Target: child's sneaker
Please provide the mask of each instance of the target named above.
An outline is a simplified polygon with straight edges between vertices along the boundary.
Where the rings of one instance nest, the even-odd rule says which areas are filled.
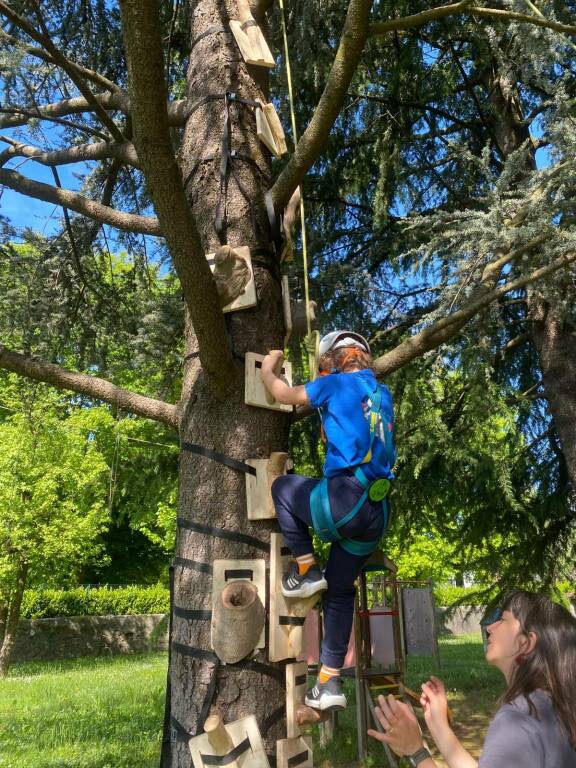
[[[339,675],[331,676],[324,684],[317,681],[313,688],[307,691],[305,697],[305,704],[310,707],[322,711],[328,709],[344,709],[347,705],[347,701],[342,689],[342,681]]]
[[[328,585],[321,571],[317,565],[311,566],[304,575],[299,574],[298,565],[295,561],[292,561],[287,572],[283,577],[281,589],[283,596],[289,598],[305,598],[328,589]]]

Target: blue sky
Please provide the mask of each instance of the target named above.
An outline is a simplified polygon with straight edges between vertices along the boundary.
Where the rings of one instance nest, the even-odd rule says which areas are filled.
[[[0,214],[7,217],[17,229],[29,227],[46,235],[52,234],[59,229],[62,216],[62,211],[61,207],[28,197],[4,187],[0,201]],[[18,168],[18,172],[34,180],[54,185],[54,180],[50,169],[35,162],[30,161]],[[62,186],[71,189],[78,189],[80,185],[79,181],[74,176],[74,172],[81,172],[80,164],[65,166],[60,166],[58,170]],[[13,161],[6,167],[15,168],[17,164]]]
[[[47,236],[57,233],[62,230],[63,212],[61,207],[29,197],[7,188],[2,188],[0,199],[0,215],[5,216],[18,231],[28,228]],[[60,149],[62,144],[58,128],[49,123],[42,123],[43,140],[38,138],[31,139],[25,134],[23,128],[8,130],[0,130],[0,134],[45,149]],[[57,166],[61,184],[64,188],[75,191],[81,191],[83,179],[96,166],[96,162],[81,162],[72,164]],[[55,182],[50,168],[32,160],[19,157],[9,161],[5,167],[16,170],[28,178],[54,186]],[[108,245],[112,252],[125,250],[124,246],[118,242],[118,231],[113,228],[103,225]],[[141,235],[142,241],[146,240],[146,247],[151,260],[155,261],[154,254],[158,245],[158,238]],[[0,142],[0,151],[7,147],[6,143]],[[155,215],[151,210],[142,212],[146,215]]]

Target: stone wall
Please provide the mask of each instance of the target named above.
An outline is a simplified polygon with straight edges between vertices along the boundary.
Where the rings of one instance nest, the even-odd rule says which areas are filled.
[[[461,606],[453,609],[449,609],[445,607],[436,607],[436,619],[438,634],[440,636],[460,635],[474,633],[481,634],[480,622],[485,612],[485,608],[466,606]]]
[[[32,620],[20,620],[13,661],[24,661],[75,658],[81,656],[95,656],[125,654],[155,650],[167,650],[167,620],[164,626],[157,629],[165,614],[131,616],[96,616],[66,617]],[[482,609],[474,608],[468,617],[469,608],[461,607],[449,612],[447,608],[437,608],[437,626],[439,635],[457,635],[480,632],[479,622],[482,615]]]
[[[80,656],[95,656],[125,654],[155,650],[167,650],[167,629],[163,627],[157,628],[165,614],[131,616],[94,616],[66,617],[32,620],[21,620],[18,629],[13,661],[24,661],[73,658]]]

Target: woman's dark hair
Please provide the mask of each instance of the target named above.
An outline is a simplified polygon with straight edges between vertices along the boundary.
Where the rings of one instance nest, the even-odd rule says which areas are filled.
[[[567,610],[544,595],[517,590],[504,601],[503,610],[509,610],[520,623],[522,634],[535,633],[536,643],[534,650],[525,656],[520,657],[507,691],[502,698],[504,702],[511,703],[518,695],[525,695],[531,715],[536,715],[536,709],[529,695],[539,688],[550,694],[554,708],[572,747],[576,748],[576,618]]]

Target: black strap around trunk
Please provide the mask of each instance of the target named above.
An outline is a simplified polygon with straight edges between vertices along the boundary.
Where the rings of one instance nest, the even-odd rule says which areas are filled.
[[[173,557],[173,565],[193,570],[211,575],[213,573],[213,569],[212,565],[205,563],[185,558],[179,557]]]
[[[268,676],[275,679],[285,687],[285,669],[273,667],[257,661],[248,659],[244,659],[236,663],[226,665],[226,670],[242,669],[256,672],[259,674]],[[193,658],[214,663],[219,665],[220,661],[215,653],[207,650],[185,645],[177,642],[172,642],[172,649],[179,654]]]
[[[287,616],[279,616],[279,624],[284,626],[288,625],[289,626],[303,626],[305,622],[305,617]]]
[[[177,606],[174,606],[174,610],[173,612],[176,617],[190,621],[209,621],[212,617],[212,611],[208,609],[188,609]]]
[[[288,768],[295,768],[299,765],[308,760],[309,753],[307,749],[306,750],[288,759],[287,764]]]
[[[211,460],[216,461],[238,471],[255,476],[256,476],[256,469],[250,465],[227,456],[221,453],[190,442],[181,442],[181,449],[194,454],[206,457]]]
[[[245,739],[225,755],[221,756],[201,754],[203,765],[224,766],[228,765],[251,748],[250,740],[247,736]]]
[[[212,26],[194,38],[190,45],[190,54],[197,43],[208,36],[215,34],[232,34],[230,30],[223,27],[216,26]]]
[[[227,213],[226,208],[227,190],[229,171],[233,173],[237,185],[249,208],[252,226],[257,239],[261,234],[258,222],[251,197],[244,187],[231,161],[238,159],[250,162],[260,173],[264,175],[257,163],[247,155],[242,155],[231,148],[231,127],[229,107],[230,103],[236,102],[252,108],[261,107],[260,102],[238,96],[233,90],[220,93],[207,94],[196,101],[188,111],[188,117],[196,110],[208,102],[220,99],[224,99],[224,117],[221,141],[219,175],[219,190],[214,222],[215,231],[221,244],[226,244],[226,225]],[[215,158],[212,156],[197,159],[184,179],[185,186],[196,171],[200,163]],[[279,225],[275,223],[277,230],[273,235],[277,248],[281,238]],[[270,217],[269,201],[265,201],[268,208],[268,216]],[[276,223],[275,214],[272,214]]]
[[[260,550],[268,553],[270,549],[269,544],[255,537],[235,531],[232,531],[210,526],[190,520],[178,517],[177,520],[177,526],[195,532],[240,543],[243,543]]]

